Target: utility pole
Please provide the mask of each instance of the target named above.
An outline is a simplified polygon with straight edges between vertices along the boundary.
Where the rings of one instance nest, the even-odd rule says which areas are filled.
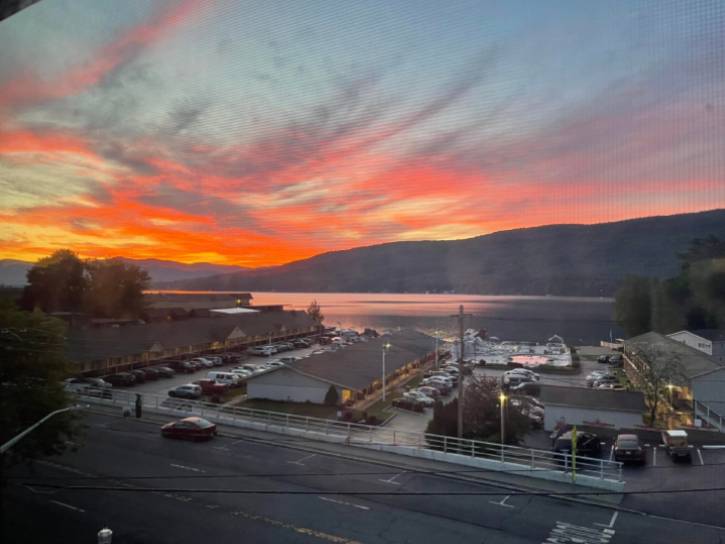
[[[463,430],[463,412],[464,390],[463,384],[464,380],[464,318],[473,316],[470,314],[464,314],[464,309],[463,305],[459,305],[459,313],[452,316],[458,318],[459,324],[460,339],[459,360],[459,373],[458,396],[457,433],[458,438],[462,438]]]

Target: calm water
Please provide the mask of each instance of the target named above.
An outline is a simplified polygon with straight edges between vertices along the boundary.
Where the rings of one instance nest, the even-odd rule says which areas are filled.
[[[314,298],[320,304],[327,325],[359,328],[370,327],[380,330],[398,327],[416,327],[428,331],[438,330],[447,335],[456,333],[456,320],[449,316],[456,313],[460,304],[464,305],[465,312],[474,315],[466,320],[466,328],[484,328],[492,335],[503,339],[522,340],[544,340],[557,333],[573,344],[594,344],[609,338],[610,329],[615,337],[621,336],[621,331],[612,320],[613,304],[612,299],[567,297],[479,296],[475,295],[332,293],[309,293],[253,292],[253,304],[284,304],[286,308],[304,310]]]

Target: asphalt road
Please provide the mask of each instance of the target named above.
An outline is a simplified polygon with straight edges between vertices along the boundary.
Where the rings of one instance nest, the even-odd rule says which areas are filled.
[[[36,463],[33,470],[18,466],[11,471],[4,495],[4,542],[94,542],[96,532],[106,524],[115,532],[113,543],[250,542],[328,542],[340,544],[383,542],[529,543],[533,542],[624,543],[711,543],[725,536],[725,530],[671,520],[640,516],[602,506],[580,504],[544,496],[520,495],[493,485],[432,474],[410,473],[389,465],[353,458],[354,450],[344,456],[306,450],[298,444],[270,434],[264,441],[236,430],[223,430],[223,435],[208,443],[178,442],[160,438],[157,423],[89,413],[85,438],[77,451]],[[112,487],[118,490],[87,490],[53,489],[46,485]],[[720,499],[700,496],[682,499],[686,501]],[[450,493],[474,493],[458,497]],[[239,493],[251,490],[263,493]]]

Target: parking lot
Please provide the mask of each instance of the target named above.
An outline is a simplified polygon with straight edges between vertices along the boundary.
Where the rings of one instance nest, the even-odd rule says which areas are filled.
[[[162,378],[128,387],[118,388],[142,394],[167,395],[168,391],[178,386],[190,383],[199,380],[207,378],[208,371],[221,371],[228,370],[241,364],[263,365],[265,363],[275,361],[282,357],[305,357],[320,347],[316,345],[307,348],[301,348],[274,355],[268,357],[260,356],[248,355],[247,360],[242,363],[231,363],[211,368],[204,368],[191,373],[177,373],[171,378]],[[189,359],[194,358],[189,355]],[[160,362],[158,366],[163,366]]]

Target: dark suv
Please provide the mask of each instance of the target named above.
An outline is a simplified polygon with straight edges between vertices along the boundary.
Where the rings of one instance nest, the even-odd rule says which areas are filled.
[[[128,386],[132,385],[136,383],[136,379],[134,375],[130,373],[126,372],[120,372],[122,373],[113,374],[103,377],[103,380],[115,386]]]
[[[584,432],[577,432],[577,441],[576,454],[581,456],[596,457],[600,455],[601,451],[601,445],[599,437],[596,434]],[[555,440],[554,451],[558,453],[568,454],[572,454],[572,431],[567,431],[561,435]]]
[[[645,462],[645,456],[644,451],[637,436],[633,434],[621,434],[617,436],[614,446],[614,458],[616,461],[629,462],[636,462],[642,464]]]

